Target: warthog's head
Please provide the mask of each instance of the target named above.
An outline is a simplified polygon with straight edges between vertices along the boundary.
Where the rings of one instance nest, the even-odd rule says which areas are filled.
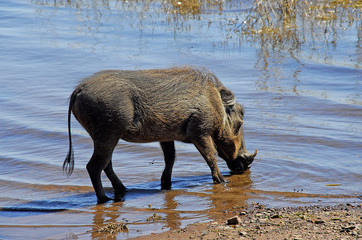
[[[250,166],[254,159],[257,154],[257,149],[254,154],[249,154],[246,149],[244,139],[242,127],[244,114],[244,110],[240,104],[236,103],[235,98],[231,91],[223,88],[220,92],[221,96],[225,109],[226,114],[225,121],[225,127],[217,141],[215,141],[217,146],[218,155],[226,161],[228,167],[232,173],[240,173],[250,168]]]

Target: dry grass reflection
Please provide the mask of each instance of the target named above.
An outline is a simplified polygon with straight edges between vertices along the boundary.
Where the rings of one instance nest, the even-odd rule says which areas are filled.
[[[284,44],[289,43],[288,47],[294,49],[299,47],[301,43],[308,41],[307,36],[309,33],[312,41],[317,37],[325,36],[325,42],[332,42],[334,39],[328,39],[329,32],[333,32],[333,35],[338,34],[335,29],[339,27],[343,28],[352,27],[355,23],[360,36],[361,28],[361,22],[359,22],[362,6],[362,1],[342,0],[327,0],[319,1],[297,0],[255,0],[248,14],[243,22],[235,27],[235,32],[239,33],[241,37],[247,36],[258,39],[262,41],[268,41],[272,47],[283,47]]]
[[[34,5],[44,5],[59,8],[76,8],[75,14],[81,23],[77,28],[80,34],[95,35],[104,22],[111,22],[117,30],[119,25],[128,24],[131,28],[139,29],[141,36],[143,32],[157,32],[161,31],[172,32],[175,40],[182,33],[193,32],[196,28],[200,35],[200,39],[207,38],[214,47],[229,48],[237,48],[241,46],[250,45],[257,48],[258,60],[255,67],[265,69],[270,66],[270,56],[282,63],[284,58],[290,58],[299,63],[299,54],[303,54],[305,58],[332,59],[333,51],[340,45],[344,47],[344,37],[348,31],[349,42],[357,40],[353,49],[358,56],[362,37],[362,24],[361,20],[362,0],[320,0],[316,1],[304,0],[259,0],[247,1],[225,0],[120,0],[87,0],[32,0]],[[348,62],[343,63],[356,68],[360,68],[361,61],[360,57],[354,57]],[[212,39],[206,35],[213,32]]]
[[[252,1],[218,0],[166,0],[162,1],[154,0],[142,0],[138,1],[118,0],[111,1],[101,0],[84,1],[82,0],[33,0],[32,2],[37,5],[44,5],[58,7],[73,7],[81,10],[92,9],[101,13],[106,9],[118,11],[121,10],[136,11],[140,12],[138,20],[142,21],[145,13],[152,13],[152,18],[161,20],[166,18],[169,25],[181,31],[187,30],[187,28],[180,28],[175,22],[182,24],[191,19],[200,19],[200,15],[207,13],[209,17],[223,14],[226,16],[218,19],[223,27],[227,25],[231,26],[229,33],[232,29],[242,40],[253,40],[268,41],[272,47],[283,47],[284,44],[289,43],[289,48],[298,48],[300,44],[310,40],[306,37],[311,37],[311,41],[317,37],[337,34],[337,28],[342,28],[356,27],[360,38],[362,25],[360,20],[362,7],[362,1],[348,0],[321,0],[317,1],[301,0],[256,0]],[[229,34],[224,34],[230,39],[238,39]],[[325,41],[333,42],[334,41],[326,38],[325,36]],[[152,21],[156,25],[158,21]]]
[[[233,25],[234,29],[229,29],[229,38],[238,41],[240,45],[249,44],[257,47],[258,60],[255,65],[255,68],[260,69],[262,74],[261,80],[257,83],[257,87],[261,90],[266,90],[270,88],[279,89],[276,91],[284,91],[279,87],[272,87],[272,85],[281,85],[276,83],[271,83],[269,79],[295,79],[296,82],[290,86],[292,92],[297,92],[298,80],[298,75],[302,64],[301,59],[314,59],[314,61],[320,60],[336,64],[348,65],[357,69],[361,67],[361,58],[359,57],[362,34],[362,24],[361,20],[362,1],[346,0],[322,0],[318,1],[300,0],[254,0],[248,12],[244,18],[240,17],[240,21]],[[351,53],[356,56],[349,55],[348,61],[340,62],[336,63],[333,55],[338,47],[345,47],[346,43],[345,38],[349,38],[348,42],[356,41],[352,47]],[[274,66],[290,62],[295,61],[294,71],[284,72],[279,68]]]

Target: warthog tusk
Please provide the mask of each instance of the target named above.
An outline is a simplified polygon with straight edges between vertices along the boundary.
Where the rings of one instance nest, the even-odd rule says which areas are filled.
[[[255,153],[250,157],[254,158],[255,158],[255,157],[257,154],[257,150],[256,148]]]

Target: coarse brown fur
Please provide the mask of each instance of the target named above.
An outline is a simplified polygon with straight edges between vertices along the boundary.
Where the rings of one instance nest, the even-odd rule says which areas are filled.
[[[82,81],[76,88],[71,96],[68,117],[69,126],[71,112],[90,135],[94,142],[94,153],[87,166],[99,203],[109,200],[104,192],[100,178],[100,174],[103,169],[117,191],[122,193],[126,189],[113,171],[111,159],[113,150],[119,139],[132,142],[160,142],[164,154],[166,166],[161,179],[162,188],[170,188],[172,168],[175,158],[174,141],[181,141],[194,144],[206,161],[211,169],[214,182],[218,183],[224,180],[217,166],[215,156],[217,154],[225,160],[232,171],[243,171],[249,167],[256,154],[250,155],[246,151],[241,127],[244,113],[242,106],[235,102],[235,96],[217,78],[214,74],[204,69],[192,67],[180,67],[165,69],[128,71],[124,70],[109,70],[98,72]],[[63,167],[71,174],[74,162],[71,140],[70,125],[69,128],[70,150]]]

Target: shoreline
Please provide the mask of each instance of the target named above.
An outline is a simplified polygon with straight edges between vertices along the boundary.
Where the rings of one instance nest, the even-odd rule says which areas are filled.
[[[234,208],[225,210],[218,220],[213,222],[192,224],[177,230],[171,230],[161,233],[129,238],[135,240],[154,240],[177,239],[259,239],[292,239],[296,240],[309,239],[355,239],[362,240],[362,203],[330,205],[331,206],[313,205],[299,207],[269,208],[263,205],[257,203],[245,208],[235,206]]]

